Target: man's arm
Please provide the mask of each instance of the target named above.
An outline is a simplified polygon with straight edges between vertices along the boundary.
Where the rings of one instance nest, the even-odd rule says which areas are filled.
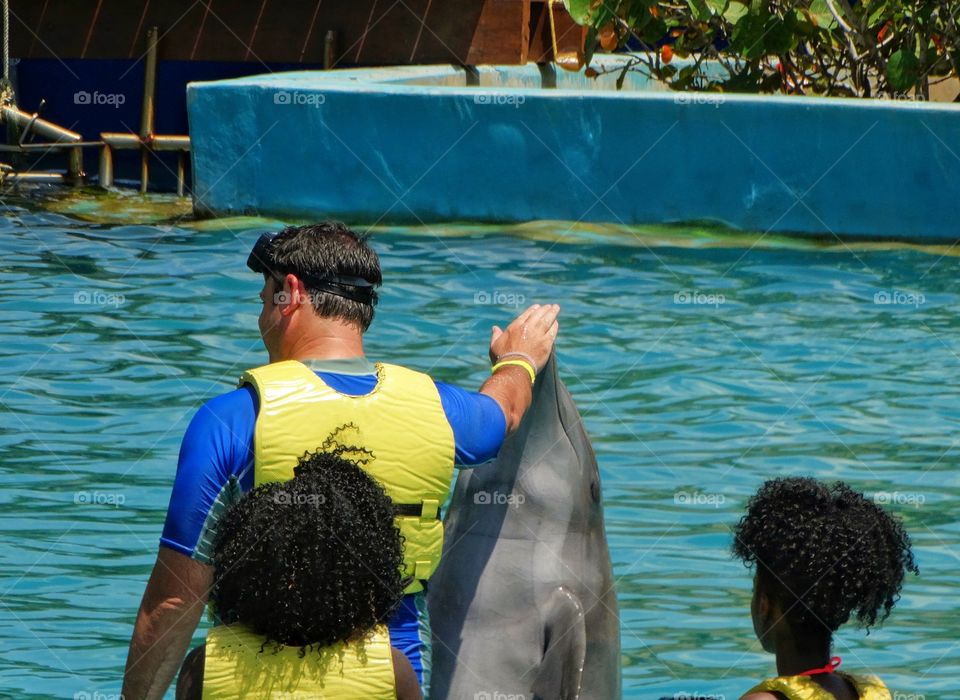
[[[128,652],[122,694],[124,700],[150,700],[162,698],[181,664],[203,611],[213,580],[213,567],[196,561],[171,549],[161,546],[141,603]]]
[[[157,559],[144,593],[129,646],[123,690],[125,700],[142,700],[162,697],[175,674],[200,619],[213,581],[212,546],[217,530],[218,513],[229,507],[241,491],[246,467],[251,461],[251,444],[256,412],[251,392],[241,389],[211,399],[197,411],[185,433]]]
[[[503,356],[517,352],[516,360],[521,355],[528,357],[535,363],[534,371],[539,372],[546,363],[552,351],[559,327],[557,319],[560,309],[559,305],[543,305],[535,304],[524,311],[504,330],[493,326],[490,348],[490,360],[495,363]],[[494,398],[502,408],[506,419],[507,434],[516,429],[532,400],[532,388],[530,376],[524,368],[516,365],[508,365],[495,372],[481,387],[480,392]]]

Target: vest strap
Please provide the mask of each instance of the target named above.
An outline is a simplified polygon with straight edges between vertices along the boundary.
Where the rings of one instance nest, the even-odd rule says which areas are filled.
[[[425,522],[439,520],[441,517],[439,501],[432,499],[426,499],[419,504],[394,504],[394,514],[399,517],[416,517]]]
[[[414,578],[422,582],[424,582],[429,579],[433,567],[431,561],[418,560],[415,564],[414,571]]]

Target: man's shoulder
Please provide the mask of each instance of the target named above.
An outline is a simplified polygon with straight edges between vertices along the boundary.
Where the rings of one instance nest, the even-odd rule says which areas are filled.
[[[229,414],[235,411],[246,409],[256,404],[256,393],[249,385],[245,384],[239,387],[212,397],[203,403],[199,410],[204,412],[204,410],[217,415]]]
[[[194,414],[187,432],[190,437],[197,438],[204,434],[227,432],[234,433],[238,425],[255,420],[258,410],[259,402],[255,391],[247,385],[220,394],[208,399],[201,404]]]
[[[490,398],[478,391],[467,389],[456,384],[449,383],[441,380],[431,379],[441,394],[442,395],[447,394],[457,396],[465,399]]]

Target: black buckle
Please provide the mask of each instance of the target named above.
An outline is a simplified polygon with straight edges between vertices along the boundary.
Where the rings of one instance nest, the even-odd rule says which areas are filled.
[[[422,516],[423,508],[422,504],[394,504],[394,514],[398,517],[415,517],[419,518]],[[438,520],[442,519],[440,511],[438,508],[437,517]]]

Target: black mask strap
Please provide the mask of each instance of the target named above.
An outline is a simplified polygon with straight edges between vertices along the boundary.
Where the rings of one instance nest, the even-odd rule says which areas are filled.
[[[294,271],[307,287],[312,290],[331,294],[372,306],[376,306],[375,288],[373,284],[367,280],[356,276],[337,276],[322,278],[315,278],[309,275],[299,275]],[[252,271],[272,276],[281,281],[283,276],[275,267],[273,262],[272,245],[277,234],[265,233],[259,237],[247,259],[247,265]]]

